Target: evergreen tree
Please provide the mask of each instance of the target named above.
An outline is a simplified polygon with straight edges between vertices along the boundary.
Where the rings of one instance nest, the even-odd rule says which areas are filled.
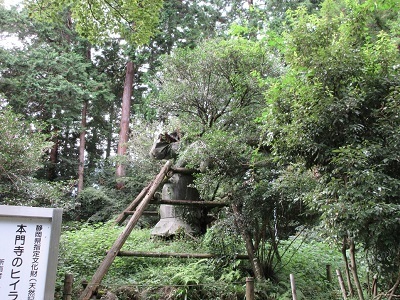
[[[355,242],[366,250],[373,269],[382,270],[388,284],[395,282],[399,266],[398,256],[400,249],[398,238],[400,228],[398,221],[400,214],[398,161],[396,157],[399,133],[399,125],[396,111],[399,103],[399,78],[398,74],[399,58],[396,33],[399,8],[397,1],[365,1],[362,5],[356,1],[325,1],[320,15],[308,15],[303,8],[290,14],[291,30],[287,33],[285,59],[290,68],[286,75],[279,79],[268,92],[267,99],[269,106],[264,118],[274,153],[283,163],[296,161],[313,170],[317,186],[308,197],[309,205],[321,213],[323,227],[331,237],[337,237],[341,243],[344,239],[353,247]]]

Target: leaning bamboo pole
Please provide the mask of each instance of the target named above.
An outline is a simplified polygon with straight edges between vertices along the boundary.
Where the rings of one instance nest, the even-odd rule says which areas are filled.
[[[93,276],[90,282],[80,296],[79,300],[89,300],[95,290],[97,289],[108,270],[117,255],[132,231],[137,222],[152,198],[154,194],[172,165],[172,161],[167,161],[159,173],[156,177],[152,185],[143,199],[138,206],[134,214],[128,222],[124,230],[123,231],[114,243],[114,244],[108,252],[105,258]]]

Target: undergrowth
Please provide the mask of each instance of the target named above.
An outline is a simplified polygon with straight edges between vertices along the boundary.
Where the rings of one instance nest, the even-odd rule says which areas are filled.
[[[102,282],[101,290],[109,290],[117,294],[119,300],[138,299],[157,299],[226,300],[244,299],[246,277],[250,276],[248,262],[243,260],[235,260],[230,256],[214,259],[145,258],[139,257],[117,257]],[[326,280],[326,264],[331,265],[332,274],[336,268],[342,268],[340,253],[322,242],[312,241],[303,241],[299,240],[292,243],[288,249],[289,241],[281,243],[282,260],[275,263],[275,273],[278,280],[273,282],[268,280],[256,283],[256,299],[271,300],[292,300],[289,278],[289,274],[294,274],[298,293],[298,300],[305,299],[341,299],[334,275],[332,284]],[[61,238],[56,299],[62,299],[62,287],[65,273],[72,273],[75,279],[73,299],[77,299],[82,289],[81,281],[89,281],[105,256],[106,250],[110,248],[123,229],[110,222],[103,224],[72,226],[65,226]],[[122,249],[126,251],[207,253],[213,250],[209,243],[210,237],[206,236],[198,240],[183,238],[168,241],[151,238],[149,229],[139,229],[133,231]]]

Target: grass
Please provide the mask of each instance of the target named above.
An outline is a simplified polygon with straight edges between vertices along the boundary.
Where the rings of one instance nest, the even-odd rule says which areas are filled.
[[[102,282],[102,289],[108,289],[118,294],[119,299],[187,299],[195,300],[220,299],[232,300],[244,298],[245,284],[245,278],[251,275],[248,272],[250,268],[248,262],[232,260],[229,256],[216,259],[145,258],[139,257],[117,257]],[[298,293],[298,299],[341,299],[338,286],[333,275],[333,283],[329,283],[326,279],[326,265],[330,263],[333,274],[336,268],[343,268],[340,253],[325,243],[314,241],[307,241],[303,242],[299,239],[292,244],[275,268],[276,282],[266,281],[256,283],[256,299],[273,300],[291,300],[289,274],[294,274]],[[74,294],[76,298],[82,288],[80,283],[83,279],[89,281],[104,258],[106,250],[110,248],[123,229],[110,222],[104,224],[72,226],[65,226],[61,239],[56,299],[61,299],[61,292],[65,273],[72,273],[75,279]],[[126,251],[206,253],[210,251],[209,236],[197,240],[182,238],[171,241],[151,238],[150,229],[137,229],[132,232],[122,249]],[[281,245],[281,254],[291,241],[283,241]]]

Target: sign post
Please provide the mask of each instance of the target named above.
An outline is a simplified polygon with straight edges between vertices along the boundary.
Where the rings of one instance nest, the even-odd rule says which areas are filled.
[[[56,278],[58,255],[58,249],[61,229],[62,209],[40,208],[16,206],[4,206],[0,205],[0,299],[5,300],[53,300]]]

